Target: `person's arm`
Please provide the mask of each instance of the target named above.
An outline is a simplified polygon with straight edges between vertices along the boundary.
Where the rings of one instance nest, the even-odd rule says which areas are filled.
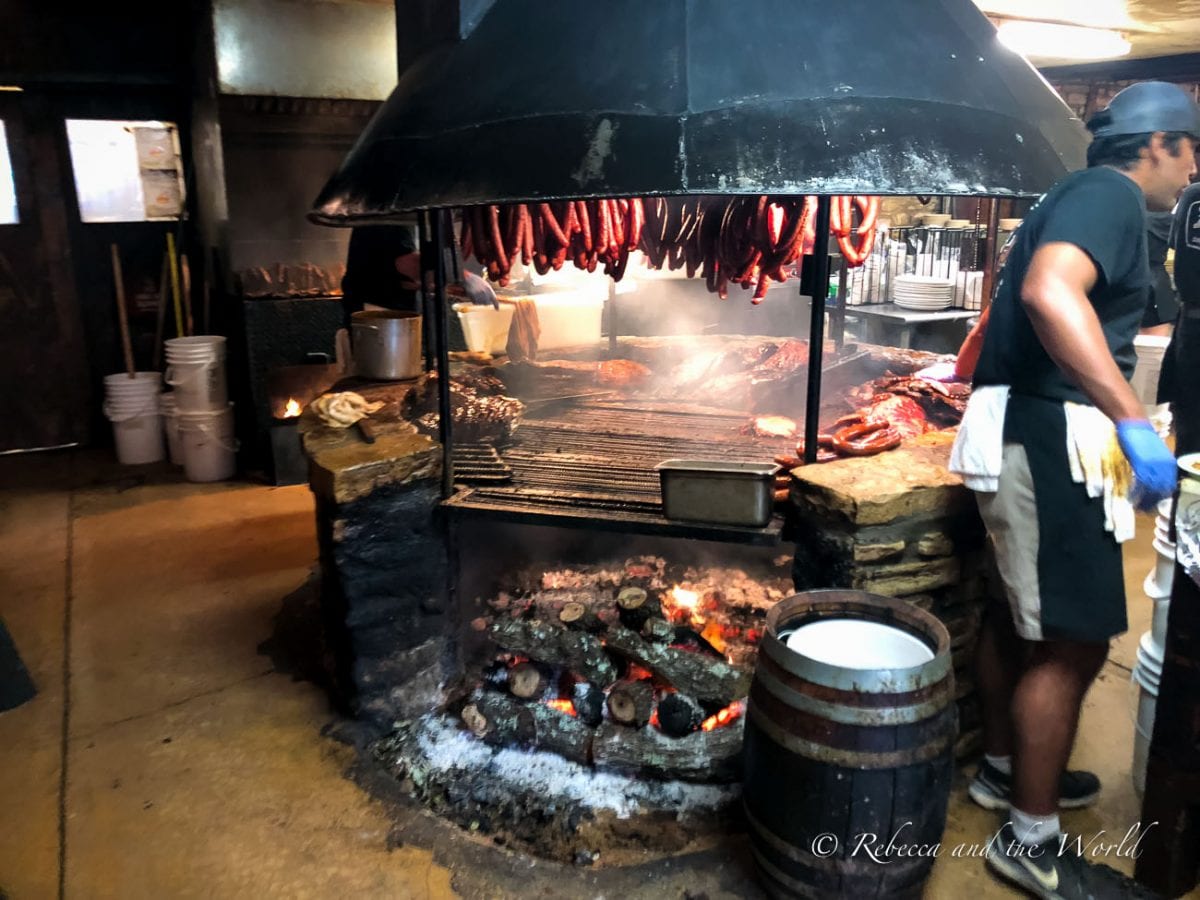
[[[1146,418],[1144,407],[1125,378],[1110,352],[1098,318],[1087,296],[1098,278],[1097,268],[1087,253],[1071,243],[1057,242],[1043,245],[1034,254],[1021,289],[1021,298],[1037,336],[1051,358],[1097,408],[1114,421]]]

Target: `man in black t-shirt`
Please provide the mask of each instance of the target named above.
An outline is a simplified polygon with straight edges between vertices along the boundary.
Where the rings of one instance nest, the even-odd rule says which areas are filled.
[[[1164,357],[1158,400],[1172,403],[1177,455],[1200,451],[1200,358],[1200,183],[1188,188],[1181,197],[1176,213],[1171,244],[1175,251],[1175,280],[1181,307],[1173,337]]]
[[[1128,383],[1136,360],[1133,344],[1147,306],[1151,277],[1147,259],[1146,210],[1170,210],[1195,171],[1194,150],[1200,131],[1200,109],[1174,85],[1144,82],[1124,90],[1087,125],[1094,135],[1086,169],[1063,178],[1025,218],[1000,279],[975,376],[972,400],[956,443],[951,465],[976,492],[1009,608],[991,606],[985,619],[978,650],[979,686],[984,709],[985,760],[968,792],[986,808],[1009,811],[1000,839],[1006,847],[989,855],[989,866],[1041,897],[1092,896],[1084,887],[1094,870],[1059,852],[1058,809],[1088,806],[1099,795],[1099,780],[1089,772],[1065,772],[1084,695],[1106,658],[1109,639],[1127,628],[1119,535],[1132,530],[1133,513],[1120,482],[1132,471],[1133,499],[1145,505],[1171,493],[1175,479],[1173,459]]]

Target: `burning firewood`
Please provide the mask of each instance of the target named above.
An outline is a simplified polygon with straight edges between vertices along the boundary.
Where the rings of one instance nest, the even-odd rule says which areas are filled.
[[[671,692],[664,695],[659,702],[658,707],[659,726],[663,733],[673,737],[682,737],[699,729],[706,716],[701,704],[690,696],[677,692]]]
[[[641,633],[645,638],[662,643],[670,642],[674,636],[675,630],[673,626],[664,619],[656,617],[646,619],[642,626]]]
[[[585,681],[575,683],[571,690],[571,699],[573,706],[580,721],[590,726],[595,727],[603,721],[606,698],[604,689]]]
[[[547,674],[538,666],[531,662],[522,662],[512,667],[508,673],[508,688],[510,693],[521,699],[532,699],[539,698],[544,694],[549,682]]]
[[[727,726],[710,731],[697,731],[684,737],[670,737],[653,728],[631,729],[608,722],[602,723],[595,731],[591,748],[596,768],[615,770],[657,778],[699,781],[737,781],[741,774],[741,755],[743,736],[743,721],[737,720]]]
[[[690,626],[683,625],[676,626],[671,643],[676,646],[691,650],[708,654],[717,659],[725,659],[724,655],[698,632]]]
[[[640,587],[626,587],[621,590],[617,597],[618,612],[622,624],[635,631],[640,631],[646,620],[652,617],[664,617],[661,602]]]
[[[592,633],[603,631],[606,625],[588,605],[579,601],[570,601],[565,604],[559,614],[558,619],[567,627]]]
[[[555,752],[573,761],[586,765],[590,762],[590,752],[593,729],[571,714],[542,703],[523,703],[500,694],[485,694],[463,709],[462,719],[476,736],[491,744],[502,746],[518,743],[542,750]]]
[[[609,692],[607,703],[609,711],[614,721],[637,728],[645,726],[649,721],[654,708],[654,688],[650,682],[643,680],[618,682]]]
[[[750,673],[736,669],[723,660],[709,659],[688,651],[649,643],[628,629],[614,624],[607,633],[607,645],[609,649],[645,667],[679,690],[692,695],[702,702],[711,702],[725,705],[743,697],[748,693]]]
[[[610,685],[616,678],[616,672],[599,638],[588,633],[566,629],[557,624],[539,621],[498,620],[490,626],[491,637],[501,648],[552,665],[565,666],[587,680],[600,685]]]

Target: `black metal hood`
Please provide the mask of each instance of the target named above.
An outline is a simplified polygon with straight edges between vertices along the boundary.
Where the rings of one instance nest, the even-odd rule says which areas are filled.
[[[612,0],[600,3],[498,0],[467,38],[426,54],[411,67],[315,203],[313,220],[343,225],[428,208],[573,197],[691,194],[848,194],[1038,195],[1069,170],[1083,166],[1087,132],[1033,67],[997,43],[994,28],[969,0]]]

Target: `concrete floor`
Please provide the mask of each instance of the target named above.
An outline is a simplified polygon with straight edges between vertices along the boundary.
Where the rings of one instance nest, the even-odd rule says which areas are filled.
[[[743,840],[683,857],[621,869],[575,869],[524,859],[476,842],[424,812],[373,795],[348,777],[355,753],[321,733],[336,718],[319,688],[279,671],[257,647],[269,637],[284,598],[307,589],[316,554],[311,496],[305,487],[191,486],[165,470],[122,470],[89,453],[0,458],[0,612],[40,691],[30,703],[0,715],[0,898],[95,897],[542,897],[759,897]],[[1118,641],[1088,701],[1075,763],[1098,771],[1107,787],[1098,807],[1063,819],[1072,833],[1123,833],[1140,818],[1129,776],[1133,732],[1130,675],[1137,639],[1149,626],[1150,606],[1139,587],[1153,560],[1148,519],[1128,555],[1131,630]],[[941,856],[926,896],[992,898],[1014,896],[974,859],[957,859]],[[945,847],[985,840],[999,823],[966,800],[961,775],[952,798]],[[1131,872],[1132,859],[1111,859],[1114,866]]]

